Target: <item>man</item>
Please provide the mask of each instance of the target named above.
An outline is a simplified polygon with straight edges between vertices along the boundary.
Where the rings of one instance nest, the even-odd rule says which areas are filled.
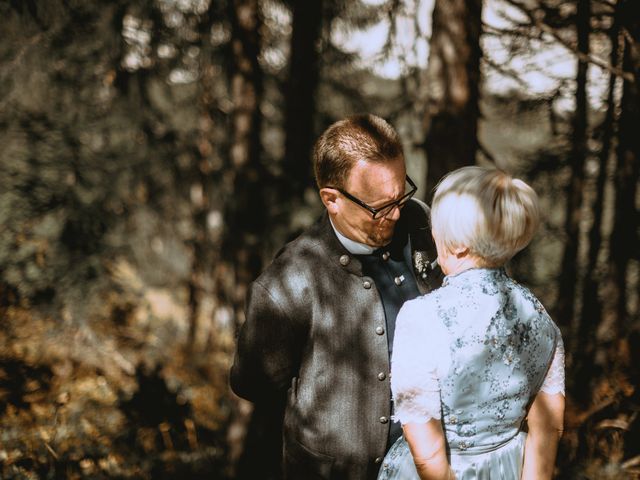
[[[318,222],[279,252],[273,262],[251,286],[246,304],[246,321],[240,332],[237,352],[231,374],[231,386],[237,394],[260,405],[277,405],[280,398],[284,403],[283,435],[284,477],[290,479],[362,479],[375,478],[386,451],[401,433],[399,424],[391,422],[392,409],[389,379],[389,360],[397,311],[404,302],[440,285],[441,273],[435,262],[436,252],[428,226],[428,207],[412,197],[417,189],[407,175],[402,148],[397,134],[387,122],[373,115],[359,115],[334,123],[321,136],[314,147],[314,169],[320,196],[326,211]],[[280,410],[273,406],[273,416]]]

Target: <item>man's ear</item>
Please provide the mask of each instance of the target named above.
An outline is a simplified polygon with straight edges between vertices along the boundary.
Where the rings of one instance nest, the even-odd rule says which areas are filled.
[[[337,191],[333,189],[327,188],[322,188],[319,192],[321,200],[324,205],[329,213],[336,215],[338,211],[337,199],[338,199]]]

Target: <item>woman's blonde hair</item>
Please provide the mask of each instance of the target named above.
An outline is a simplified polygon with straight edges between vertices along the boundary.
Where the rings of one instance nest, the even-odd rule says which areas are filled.
[[[488,167],[469,166],[458,169],[446,175],[437,185],[434,195],[431,212],[432,232],[440,246],[452,252],[461,247],[467,247],[471,254],[479,258],[483,266],[492,267],[502,266],[518,252],[528,245],[539,224],[539,205],[537,195],[532,188],[525,183],[496,168]]]

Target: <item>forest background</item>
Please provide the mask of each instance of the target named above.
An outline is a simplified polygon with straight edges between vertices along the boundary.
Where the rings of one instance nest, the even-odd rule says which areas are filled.
[[[448,170],[467,164],[495,164],[529,181],[540,194],[545,220],[532,245],[510,263],[511,273],[539,296],[561,328],[567,348],[567,423],[556,466],[557,478],[640,478],[640,271],[638,182],[640,155],[640,3],[636,0],[1,0],[0,5],[0,365],[0,478],[249,478],[264,426],[252,419],[251,406],[229,392],[228,374],[247,287],[283,244],[313,222],[321,210],[310,171],[310,149],[315,138],[329,124],[352,113],[373,112],[395,125],[403,140],[409,171],[426,201],[436,181]],[[270,478],[266,467],[254,478]]]

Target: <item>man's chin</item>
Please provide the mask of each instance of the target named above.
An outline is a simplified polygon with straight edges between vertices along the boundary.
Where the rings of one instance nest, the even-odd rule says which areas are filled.
[[[374,245],[372,246],[378,247],[382,247],[390,243],[393,237],[393,228],[388,232],[376,232],[370,239]]]

